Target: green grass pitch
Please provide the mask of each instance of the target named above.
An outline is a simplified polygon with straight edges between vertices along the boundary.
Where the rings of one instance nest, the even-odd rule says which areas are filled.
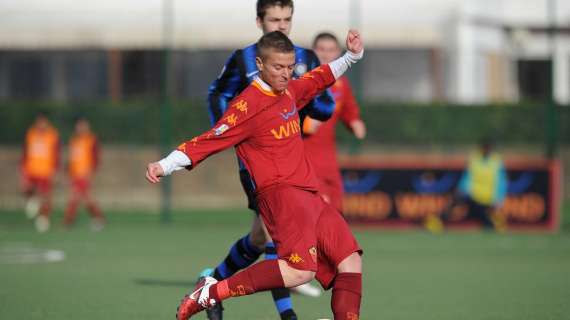
[[[46,234],[37,234],[21,212],[0,212],[0,319],[85,319],[174,319],[176,307],[181,297],[191,288],[198,273],[203,267],[215,265],[225,254],[232,242],[248,230],[251,214],[244,210],[176,212],[170,225],[161,225],[156,215],[128,213],[107,213],[111,222],[102,233],[89,232],[85,213],[75,229],[68,231],[56,227]],[[364,250],[364,293],[361,319],[403,319],[440,320],[497,319],[528,320],[570,319],[570,229],[567,223],[558,235],[537,234],[449,233],[437,236],[420,231],[401,232],[374,230],[359,230],[356,234]],[[268,292],[226,301],[226,318],[231,320],[278,319]],[[319,299],[294,296],[294,304],[301,319],[331,318],[328,293]],[[64,261],[50,263],[22,263],[13,257],[33,249],[60,249],[67,255]],[[61,215],[55,214],[54,223],[60,222]],[[567,218],[570,208],[567,204],[565,210]],[[203,314],[196,319],[206,319]]]

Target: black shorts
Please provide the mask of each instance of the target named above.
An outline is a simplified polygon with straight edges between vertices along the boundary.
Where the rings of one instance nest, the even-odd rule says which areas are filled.
[[[239,172],[240,180],[243,189],[246,194],[248,201],[248,208],[258,213],[258,208],[255,193],[256,187],[254,182],[249,172],[245,169],[240,169]]]

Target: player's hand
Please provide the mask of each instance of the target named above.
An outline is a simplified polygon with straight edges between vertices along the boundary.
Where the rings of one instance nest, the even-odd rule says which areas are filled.
[[[354,135],[357,139],[361,140],[365,138],[367,132],[365,123],[361,120],[355,120],[350,123],[350,126]]]
[[[312,135],[316,133],[323,123],[324,122],[311,118],[307,116],[305,119],[303,123],[303,133],[306,135]]]
[[[162,176],[163,178],[164,174],[164,173],[163,169],[158,162],[153,162],[155,163],[150,163],[147,165],[146,176],[147,181],[154,184],[160,182]]]
[[[360,34],[357,30],[353,29],[350,29],[348,33],[346,40],[346,46],[349,51],[355,54],[356,54],[360,53],[363,49],[364,47],[362,39]]]

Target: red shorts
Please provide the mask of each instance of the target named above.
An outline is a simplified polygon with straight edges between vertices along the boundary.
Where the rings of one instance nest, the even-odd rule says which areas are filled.
[[[338,211],[328,204],[326,204],[318,194],[289,186],[277,186],[265,191],[257,196],[259,211],[270,234],[276,245],[278,257],[283,260],[287,261],[290,266],[296,269],[316,272],[316,278],[322,285],[326,289],[330,288],[337,272],[337,265],[353,253],[362,251],[344,219]]]
[[[72,184],[72,188],[75,193],[86,193],[88,192],[90,187],[90,183],[89,179],[81,178],[73,178],[71,182]]]
[[[28,175],[24,176],[24,191],[27,192],[31,192],[36,190],[41,194],[48,194],[51,192],[52,188],[52,182],[51,178],[45,178],[26,176]]]

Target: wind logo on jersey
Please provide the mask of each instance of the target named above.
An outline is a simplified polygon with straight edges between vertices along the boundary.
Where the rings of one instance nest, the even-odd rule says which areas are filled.
[[[303,259],[296,253],[292,253],[288,259],[289,262],[295,264],[302,263],[303,261]]]
[[[242,100],[239,101],[233,105],[236,109],[246,114],[247,114],[248,109],[248,105],[246,101]]]
[[[281,114],[280,112],[280,114],[284,120],[288,120],[290,117],[294,116],[297,112],[296,106],[294,106],[293,110],[289,112],[288,113],[286,109],[285,108]]]
[[[298,119],[297,119],[286,122],[286,123],[279,126],[278,130],[274,129],[270,130],[275,139],[280,140],[284,138],[287,138],[291,136],[300,132],[300,125]]]
[[[229,129],[229,126],[227,124],[223,124],[218,127],[214,129],[214,134],[215,136],[219,136],[223,134],[223,133]]]
[[[229,123],[227,124],[233,125],[234,127],[237,122],[238,117],[234,114],[233,113],[229,115],[224,119]]]

